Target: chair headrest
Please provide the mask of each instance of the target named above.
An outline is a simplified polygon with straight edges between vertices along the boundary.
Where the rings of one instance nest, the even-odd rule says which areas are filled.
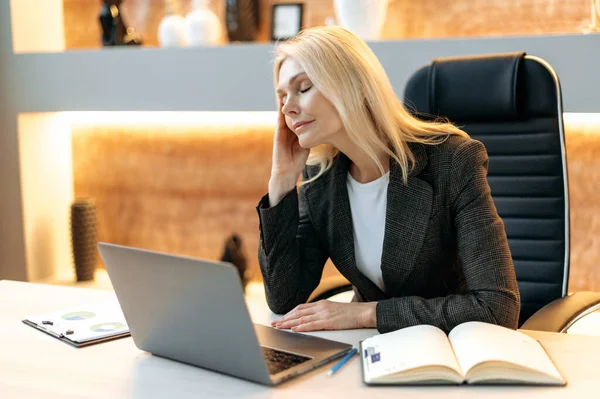
[[[426,77],[428,84],[428,93],[418,93],[416,100],[422,104],[415,104],[420,111],[435,115],[443,115],[454,121],[467,120],[505,120],[518,119],[521,107],[520,101],[522,86],[520,79],[525,52],[510,53],[478,56],[443,58],[437,58],[421,72],[421,80]]]

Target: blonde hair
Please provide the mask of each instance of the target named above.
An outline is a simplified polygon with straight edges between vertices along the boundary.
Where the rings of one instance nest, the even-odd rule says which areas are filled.
[[[337,110],[345,130],[351,142],[361,149],[372,159],[383,175],[384,169],[377,157],[377,150],[382,150],[395,160],[401,167],[403,180],[406,184],[409,172],[409,162],[414,166],[414,156],[407,143],[438,144],[442,142],[450,135],[468,136],[465,132],[445,120],[421,121],[410,114],[396,95],[384,69],[375,55],[365,42],[349,31],[338,26],[308,28],[294,38],[277,44],[274,62],[274,81],[277,88],[280,67],[286,58],[292,58],[301,65],[314,86],[332,103]],[[302,184],[308,183],[318,178],[330,168],[339,150],[333,146],[324,144],[311,149],[311,153],[307,161],[307,165],[320,165],[318,174]]]

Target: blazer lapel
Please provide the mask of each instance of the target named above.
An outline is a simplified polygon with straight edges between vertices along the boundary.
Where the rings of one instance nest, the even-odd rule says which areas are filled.
[[[416,258],[420,252],[428,226],[432,207],[433,195],[432,187],[418,176],[428,161],[426,152],[422,145],[409,144],[415,156],[415,164],[408,177],[407,184],[403,184],[401,167],[395,162],[390,161],[390,182],[388,188],[386,218],[381,266],[383,279],[386,291],[397,295],[415,267]]]
[[[433,195],[431,186],[417,176],[428,162],[426,151],[421,144],[408,144],[415,155],[415,164],[408,177],[408,185],[403,184],[401,167],[394,161],[390,159],[390,182],[388,188],[385,229],[381,265],[383,281],[387,292],[397,294],[415,266],[416,258],[420,251],[428,225],[432,206]],[[378,301],[391,297],[380,289],[358,269],[356,264],[352,217],[347,188],[347,175],[351,162],[346,155],[340,152],[332,167],[330,184],[326,191],[310,189],[306,192],[317,202],[319,196],[330,194],[332,208],[329,213],[330,239],[330,255],[333,262],[341,273],[353,284],[365,301]]]
[[[332,229],[332,247],[330,253],[332,260],[342,275],[343,275],[354,285],[364,299],[370,301],[385,299],[387,296],[369,279],[357,269],[355,254],[353,228],[352,217],[347,188],[347,175],[351,161],[341,152],[332,167],[333,176],[331,189],[332,191],[332,198],[335,199],[332,212],[330,213]]]

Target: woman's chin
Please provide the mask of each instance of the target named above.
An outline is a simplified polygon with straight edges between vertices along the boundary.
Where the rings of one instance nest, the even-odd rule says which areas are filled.
[[[306,136],[305,134],[298,137],[298,142],[301,147],[305,149],[309,149],[314,147],[316,146],[308,137],[304,137]]]

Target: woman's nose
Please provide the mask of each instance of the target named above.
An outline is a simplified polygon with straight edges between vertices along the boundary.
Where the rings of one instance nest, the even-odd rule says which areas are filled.
[[[292,101],[287,100],[283,105],[282,108],[282,112],[286,115],[297,115],[299,112],[298,106]]]

